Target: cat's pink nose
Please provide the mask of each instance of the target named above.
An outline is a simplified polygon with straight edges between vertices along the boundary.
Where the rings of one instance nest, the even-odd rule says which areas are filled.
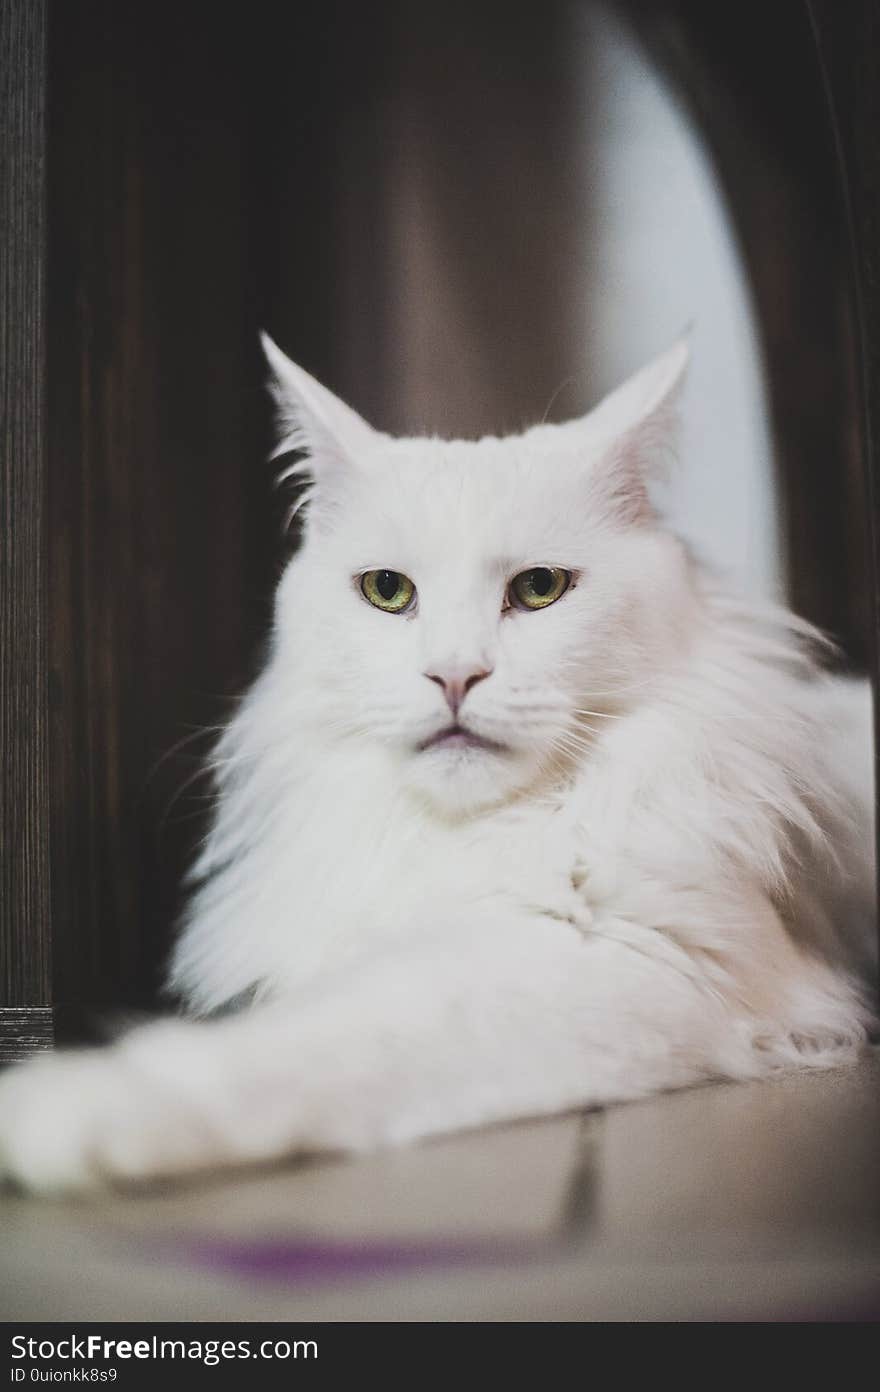
[[[425,673],[426,677],[441,687],[448,705],[454,718],[456,717],[466,695],[477,683],[491,675],[491,669],[480,669],[464,674],[458,671],[450,670],[442,674]]]

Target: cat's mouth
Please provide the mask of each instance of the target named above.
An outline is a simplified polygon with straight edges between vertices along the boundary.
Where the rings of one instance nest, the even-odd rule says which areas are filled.
[[[455,750],[476,749],[500,753],[505,747],[494,741],[487,739],[456,723],[439,731],[418,745],[419,753],[432,749]]]

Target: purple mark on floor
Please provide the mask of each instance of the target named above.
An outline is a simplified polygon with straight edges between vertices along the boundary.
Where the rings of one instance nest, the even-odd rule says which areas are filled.
[[[490,1265],[518,1264],[551,1254],[556,1245],[539,1240],[488,1239],[475,1242],[463,1239],[361,1240],[338,1241],[305,1237],[248,1241],[229,1239],[195,1239],[161,1246],[162,1256],[251,1280],[309,1285],[395,1275],[399,1273]]]

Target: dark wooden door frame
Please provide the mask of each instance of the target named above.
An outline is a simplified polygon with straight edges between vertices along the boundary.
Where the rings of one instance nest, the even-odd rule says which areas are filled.
[[[880,596],[880,0],[854,0],[842,5],[832,0],[806,0],[822,69],[848,225],[861,409],[862,452],[865,472],[870,548],[874,647],[872,655],[875,730],[874,753],[876,832],[880,867]]]
[[[2,537],[0,537],[0,1060],[51,1042],[54,1004],[52,972],[53,871],[57,880],[60,858],[53,865],[50,831],[46,400],[47,0],[7,0],[0,6],[0,410],[2,410]],[[874,635],[878,631],[880,460],[880,5],[877,0],[804,0],[825,78],[830,118],[851,232],[851,273],[858,326],[862,427],[860,440],[869,501]],[[56,904],[63,904],[65,885],[54,885]],[[877,690],[877,643],[871,658]]]
[[[0,7],[0,377],[2,525],[0,545],[0,927],[0,1059],[52,1041],[48,732],[45,390],[46,153],[46,49],[47,0],[5,0]]]

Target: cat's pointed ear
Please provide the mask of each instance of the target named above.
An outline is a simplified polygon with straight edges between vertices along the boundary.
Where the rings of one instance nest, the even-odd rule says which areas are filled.
[[[337,472],[348,460],[374,445],[380,436],[359,415],[304,370],[289,359],[266,333],[262,332],[259,338],[270,369],[269,389],[275,404],[278,439],[271,458],[292,451],[302,452],[306,459],[286,472],[308,474],[320,481],[322,475]]]
[[[677,441],[677,407],[690,356],[690,334],[689,330],[673,344],[606,397],[588,416],[564,429],[581,428],[589,439],[593,458],[592,481],[619,520],[637,522],[653,515],[648,490],[649,481],[663,472],[670,457],[674,455]]]
[[[656,436],[674,424],[675,407],[685,376],[690,354],[689,343],[690,333],[681,336],[672,346],[634,374],[624,383],[609,394],[590,414],[591,423],[602,436],[610,441],[621,441],[647,432]]]

